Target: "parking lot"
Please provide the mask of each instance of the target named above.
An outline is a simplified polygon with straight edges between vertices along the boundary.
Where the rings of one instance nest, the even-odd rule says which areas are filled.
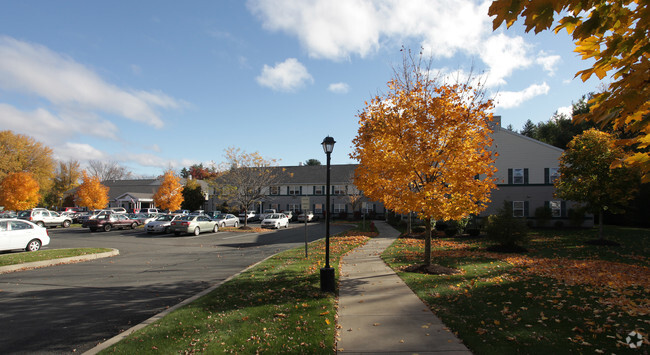
[[[61,265],[0,275],[0,305],[3,311],[0,315],[0,353],[63,353],[82,352],[165,309],[221,281],[251,265],[280,251],[304,245],[305,233],[303,224],[292,223],[290,228],[262,233],[221,232],[176,237],[172,234],[150,235],[141,229],[91,233],[88,229],[78,227],[48,229],[52,240],[47,249],[86,247],[105,247],[119,249],[119,256],[80,263]],[[308,241],[324,237],[324,223],[314,223],[308,225]],[[331,225],[332,235],[341,231],[347,226]]]

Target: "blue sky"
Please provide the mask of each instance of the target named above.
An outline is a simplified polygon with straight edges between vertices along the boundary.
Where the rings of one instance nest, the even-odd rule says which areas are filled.
[[[280,165],[294,165],[312,158],[326,161],[320,143],[327,134],[337,139],[331,161],[336,164],[350,163],[351,142],[358,130],[357,114],[374,95],[385,91],[394,69],[401,61],[401,46],[432,54],[434,69],[449,73],[473,71],[487,74],[487,91],[496,101],[494,113],[502,116],[502,123],[520,130],[526,120],[546,121],[557,111],[563,112],[583,95],[600,87],[600,81],[573,79],[576,72],[591,65],[574,54],[572,41],[565,33],[525,34],[520,23],[493,31],[487,12],[490,3],[465,0],[314,0],[304,1],[272,0],[224,1],[3,1],[0,7],[0,129],[29,135],[52,148],[57,159],[74,159],[85,165],[88,159],[116,160],[137,175],[149,176],[197,163],[222,163],[225,148],[234,146],[278,161]]]

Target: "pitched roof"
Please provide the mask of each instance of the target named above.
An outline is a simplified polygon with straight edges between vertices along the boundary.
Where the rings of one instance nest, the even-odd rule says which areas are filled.
[[[278,167],[285,169],[285,172],[291,176],[281,182],[284,184],[317,184],[321,182],[324,184],[326,183],[326,165],[319,165],[317,166],[292,166]],[[358,164],[346,164],[342,165],[330,165],[330,179],[332,185],[349,184],[352,182],[352,178],[357,165]]]

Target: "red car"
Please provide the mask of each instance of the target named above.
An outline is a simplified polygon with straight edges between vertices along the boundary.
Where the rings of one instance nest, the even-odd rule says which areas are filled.
[[[99,229],[105,231],[109,231],[114,228],[123,229],[127,228],[134,229],[139,225],[138,220],[130,219],[127,215],[123,214],[109,213],[111,214],[107,214],[99,215],[95,218],[89,219],[84,222],[83,227],[89,228],[91,232],[95,232]]]

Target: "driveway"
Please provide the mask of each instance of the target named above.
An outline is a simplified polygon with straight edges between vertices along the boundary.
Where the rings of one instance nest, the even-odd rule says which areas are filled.
[[[202,234],[198,236],[149,235],[140,230],[132,230],[90,233],[86,228],[49,229],[52,240],[49,249],[81,247],[107,247],[119,249],[121,254],[115,257],[0,275],[0,353],[63,353],[82,352],[169,307],[227,278],[252,264],[283,250],[304,245],[305,234],[303,225],[293,224],[289,229],[259,234],[226,232]],[[308,225],[308,239],[312,241],[324,237],[324,223]],[[331,225],[331,235],[343,231],[345,226]]]

